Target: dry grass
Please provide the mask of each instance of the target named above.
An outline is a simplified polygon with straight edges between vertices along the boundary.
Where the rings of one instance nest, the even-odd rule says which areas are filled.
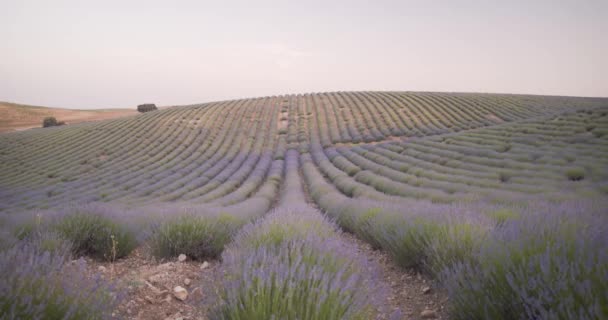
[[[82,122],[102,120],[138,114],[135,109],[107,109],[85,110],[62,109],[58,108],[50,108],[17,104],[5,102],[0,102],[0,132],[9,132],[23,130],[42,126],[42,120],[46,117],[53,116],[59,121],[64,121],[68,124],[72,124]]]

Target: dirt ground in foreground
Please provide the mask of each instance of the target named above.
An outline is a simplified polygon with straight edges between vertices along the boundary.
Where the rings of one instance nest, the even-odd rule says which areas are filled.
[[[100,274],[105,278],[116,282],[126,295],[114,313],[115,318],[137,320],[207,320],[209,311],[214,305],[221,282],[223,271],[221,262],[217,260],[201,261],[193,261],[189,258],[181,262],[176,258],[166,261],[158,261],[147,254],[145,248],[139,247],[128,256],[113,263],[96,261],[85,257],[90,275]],[[356,252],[378,266],[382,281],[388,285],[390,290],[387,294],[383,312],[378,315],[377,319],[388,319],[396,308],[401,309],[402,319],[447,319],[446,309],[447,297],[442,290],[433,286],[431,280],[420,274],[397,267],[386,253],[372,249],[370,245],[347,233],[342,233],[342,237],[346,245],[356,247]],[[187,297],[181,301],[173,290],[179,286],[187,291]],[[433,317],[421,317],[424,311],[435,313]]]

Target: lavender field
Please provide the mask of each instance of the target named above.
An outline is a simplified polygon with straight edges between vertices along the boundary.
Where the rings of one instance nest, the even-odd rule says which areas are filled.
[[[140,254],[157,266],[184,254],[191,263],[213,262],[217,269],[215,290],[204,288],[204,298],[184,297],[174,290],[174,300],[188,305],[189,319],[608,319],[608,99],[498,94],[365,91],[276,96],[173,107],[117,119],[0,134],[0,319],[167,319],[167,315],[144,316],[126,312],[126,304],[155,283],[127,283],[88,266],[86,261],[112,266]],[[408,309],[408,301],[393,302],[394,287],[406,284],[408,271],[424,277],[438,297],[445,296],[445,304]],[[396,281],[382,277],[378,260],[359,249],[362,243],[390,258],[388,263],[404,275]]]

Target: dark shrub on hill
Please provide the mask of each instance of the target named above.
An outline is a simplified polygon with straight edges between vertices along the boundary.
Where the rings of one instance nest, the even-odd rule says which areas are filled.
[[[43,123],[42,123],[44,128],[49,127],[56,126],[60,126],[65,124],[65,122],[61,121],[56,121],[58,120],[54,117],[46,117],[43,119]]]
[[[566,171],[566,175],[568,179],[572,181],[576,181],[583,180],[585,176],[585,172],[584,169],[580,168],[571,168]]]
[[[154,105],[156,104],[143,104],[137,106],[137,111],[142,113],[152,111],[158,110],[158,108]]]

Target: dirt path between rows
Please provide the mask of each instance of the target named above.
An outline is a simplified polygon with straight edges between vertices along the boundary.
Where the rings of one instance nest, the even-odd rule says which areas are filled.
[[[357,253],[364,257],[369,261],[378,266],[379,270],[377,270],[389,289],[385,307],[389,311],[385,314],[380,314],[378,319],[393,319],[389,317],[399,308],[401,315],[394,320],[406,319],[410,320],[419,319],[448,319],[446,305],[447,307],[447,294],[442,290],[433,286],[433,282],[427,277],[410,270],[404,270],[398,267],[386,253],[381,251],[372,249],[370,245],[348,233],[341,233],[340,237],[342,238],[343,242],[355,247]],[[422,316],[424,311],[425,317]]]

